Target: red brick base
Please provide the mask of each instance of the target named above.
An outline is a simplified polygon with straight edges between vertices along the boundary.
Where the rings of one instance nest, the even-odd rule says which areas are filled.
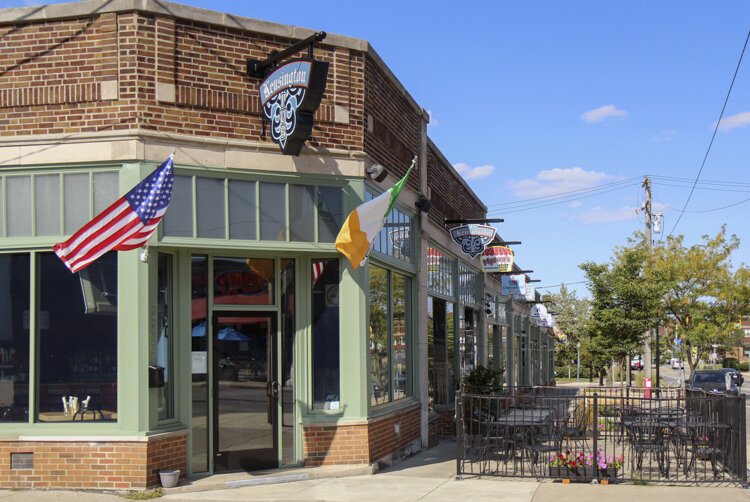
[[[418,405],[407,410],[400,410],[392,414],[356,424],[316,425],[305,425],[304,430],[304,444],[305,466],[341,464],[372,464],[381,459],[398,453],[420,437],[420,409]]]
[[[187,430],[135,439],[128,438],[121,441],[110,438],[106,440],[83,440],[79,437],[69,440],[57,437],[53,440],[0,440],[0,489],[88,489],[111,490],[141,490],[158,484],[158,470],[163,469],[181,469],[184,477],[187,454]],[[11,453],[33,453],[33,469],[11,469]]]

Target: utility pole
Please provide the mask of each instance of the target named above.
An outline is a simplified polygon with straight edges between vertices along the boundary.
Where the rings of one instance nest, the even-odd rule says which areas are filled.
[[[649,250],[652,248],[652,204],[651,181],[646,175],[642,185],[645,191],[644,213],[645,215],[645,234],[646,244]],[[651,335],[651,328],[645,334],[643,359],[644,365],[644,378],[652,379],[652,372]],[[658,382],[655,382],[653,386],[658,387]]]

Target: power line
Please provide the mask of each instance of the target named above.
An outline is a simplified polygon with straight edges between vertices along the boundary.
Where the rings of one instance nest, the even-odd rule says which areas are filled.
[[[534,288],[537,289],[547,289],[558,288],[564,286],[579,284],[589,283],[588,279],[583,281],[571,282],[565,282],[560,284],[547,286],[541,286]]]
[[[718,121],[717,121],[710,141],[694,183],[689,195],[672,229],[668,235],[671,236],[685,213],[686,208],[690,200],[703,170],[722,119],[723,115],[734,85],[748,42],[750,39],[750,30],[749,30],[742,50],[732,79],[726,96],[720,113]]]
[[[550,202],[544,202],[520,204],[514,207],[513,206],[503,209],[497,209],[492,211],[488,211],[488,215],[499,214],[507,214],[524,211],[542,208],[544,207],[568,203],[596,196],[634,186],[638,185],[638,181],[630,184],[612,188],[608,190],[604,190],[589,194],[563,200],[559,200]]]
[[[737,190],[717,188],[701,187],[697,187],[694,189],[701,190],[710,191],[731,192],[742,193],[746,193],[750,192],[750,187],[746,190]],[[667,186],[681,188],[689,188],[689,186],[683,185],[679,185],[667,183],[659,183],[655,182],[651,184],[662,186]]]
[[[687,211],[683,211],[686,213],[695,214],[712,212],[721,210],[737,206],[745,203],[750,202],[750,198],[748,198],[735,203],[715,208],[705,210]],[[679,211],[679,210],[667,204],[657,200],[657,202],[672,210]]]
[[[620,185],[639,180],[642,176],[636,176],[634,177],[599,185],[582,188],[565,192],[561,192],[553,194],[525,199],[521,199],[509,202],[490,204],[486,207],[514,206],[518,204],[545,199],[555,199],[568,197],[577,194],[592,192],[604,189],[613,186]]]

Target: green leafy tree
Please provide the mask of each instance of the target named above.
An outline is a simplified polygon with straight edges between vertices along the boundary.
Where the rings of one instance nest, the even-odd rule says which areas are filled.
[[[555,347],[555,357],[558,365],[567,364],[577,359],[578,353],[578,344],[581,343],[581,355],[583,360],[588,357],[588,339],[586,335],[591,312],[591,301],[585,298],[578,298],[575,291],[569,290],[563,283],[558,293],[548,293],[543,298],[549,309],[556,312],[555,318],[559,329],[566,337],[565,342],[556,342]]]
[[[735,346],[742,333],[736,324],[741,314],[747,310],[750,297],[750,271],[743,267],[732,271],[731,255],[740,245],[736,236],[726,236],[726,228],[722,227],[714,237],[703,236],[704,243],[685,247],[682,236],[669,237],[664,244],[655,248],[648,279],[663,284],[665,289],[662,299],[662,304],[668,324],[672,326],[676,336],[680,338],[683,359],[687,361],[692,374],[701,358],[706,358],[713,350],[714,344],[720,352]]]
[[[646,280],[646,271],[648,264],[649,250],[642,239],[637,235],[629,241],[629,246],[616,248],[610,263],[602,264],[587,262],[580,265],[587,277],[592,298],[591,303],[592,308],[590,321],[587,325],[590,338],[589,348],[596,370],[602,370],[607,366],[609,361],[621,361],[623,369],[628,367],[628,359],[631,355],[640,353],[646,331],[655,325],[660,313],[659,309],[663,286],[658,283]]]

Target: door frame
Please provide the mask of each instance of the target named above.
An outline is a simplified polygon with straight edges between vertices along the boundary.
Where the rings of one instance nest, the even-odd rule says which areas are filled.
[[[237,471],[250,471],[268,469],[274,469],[279,467],[280,449],[279,439],[280,423],[279,405],[280,393],[279,375],[280,369],[278,362],[280,347],[280,330],[278,312],[272,308],[267,310],[259,310],[245,311],[214,309],[211,314],[211,342],[212,354],[211,367],[213,375],[209,414],[212,418],[211,434],[212,440],[210,455],[213,466],[213,472],[218,473]],[[218,402],[220,393],[219,388],[220,375],[217,325],[220,317],[255,317],[268,317],[272,320],[273,330],[270,338],[271,350],[267,357],[267,362],[270,367],[267,373],[266,393],[267,401],[267,413],[271,423],[272,451],[268,463],[261,462],[256,468],[252,460],[248,461],[251,450],[241,450],[247,452],[244,457],[239,452],[231,457],[220,458],[219,444],[220,418]],[[239,457],[246,459],[241,461]]]

